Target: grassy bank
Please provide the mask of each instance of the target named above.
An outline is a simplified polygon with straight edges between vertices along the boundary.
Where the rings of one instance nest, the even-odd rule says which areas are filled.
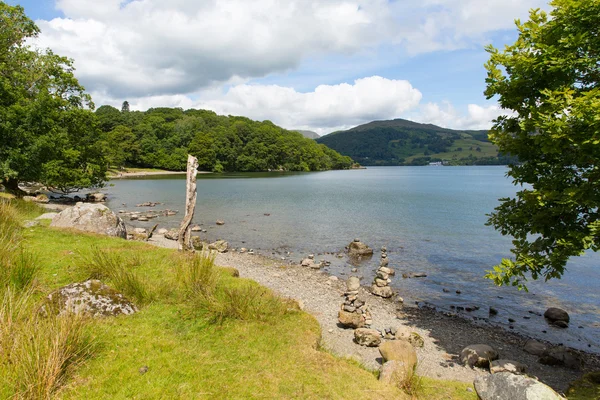
[[[9,351],[0,351],[0,398],[126,399],[201,398],[387,398],[404,399],[476,398],[461,385],[423,379],[415,382],[412,396],[394,387],[383,386],[377,381],[376,374],[362,368],[355,362],[335,357],[319,349],[320,327],[313,317],[299,310],[295,302],[280,298],[252,281],[234,277],[231,268],[217,268],[209,255],[185,256],[173,251],[143,244],[93,235],[51,229],[43,225],[23,230],[19,225],[41,212],[33,204],[0,200],[0,247],[3,272],[0,282],[0,349]],[[140,311],[134,315],[92,320],[73,318],[41,317],[38,311],[45,296],[61,286],[90,278],[98,279],[122,292],[138,306]]]

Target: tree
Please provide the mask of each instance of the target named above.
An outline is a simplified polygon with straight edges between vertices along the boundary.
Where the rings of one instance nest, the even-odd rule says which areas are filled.
[[[122,104],[121,111],[122,113],[126,113],[130,112],[130,106],[128,101],[124,101]]]
[[[496,120],[489,139],[498,146],[501,153],[518,157],[520,164],[510,165],[508,174],[521,189],[514,198],[505,198],[491,215],[488,223],[505,235],[512,235],[514,260],[504,259],[487,275],[498,285],[510,284],[527,289],[524,283],[530,276],[533,280],[544,277],[545,281],[563,276],[568,259],[589,250],[598,251],[600,244],[600,85],[600,0],[553,0],[550,16],[539,10],[531,10],[529,21],[522,23],[515,21],[520,35],[515,43],[500,51],[491,46],[486,49],[491,55],[486,67],[488,72],[486,93],[487,99],[497,96],[500,105],[511,113]]]
[[[0,1],[0,183],[9,191],[22,194],[17,184],[24,181],[35,181],[60,191],[67,192],[82,188],[102,185],[105,178],[106,168],[98,141],[95,116],[91,111],[93,103],[74,77],[72,63],[69,59],[57,55],[49,50],[42,52],[28,47],[26,41],[37,36],[39,29],[24,13],[23,7],[18,6],[12,7]]]

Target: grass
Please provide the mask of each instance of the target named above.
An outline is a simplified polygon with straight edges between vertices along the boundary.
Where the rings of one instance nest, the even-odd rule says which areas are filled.
[[[208,254],[184,255],[142,243],[40,226],[22,230],[17,226],[37,212],[28,206],[0,204],[0,227],[11,227],[11,263],[18,263],[19,250],[34,257],[21,264],[38,266],[30,272],[18,272],[20,285],[2,284],[0,303],[0,349],[12,349],[0,352],[0,398],[45,399],[103,399],[276,398],[343,399],[347,398],[406,399],[471,398],[449,384],[423,379],[413,396],[377,381],[375,374],[348,360],[337,358],[319,348],[321,333],[318,322],[311,316],[299,310],[295,302],[283,299],[252,281],[234,277],[231,268],[219,268]],[[98,278],[127,295],[141,310],[136,314],[91,321],[73,316],[42,318],[37,311],[44,296],[61,286],[90,278]],[[444,389],[429,390],[433,383]]]

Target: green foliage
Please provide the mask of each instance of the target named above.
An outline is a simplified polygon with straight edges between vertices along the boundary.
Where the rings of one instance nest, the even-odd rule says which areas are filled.
[[[503,234],[512,236],[514,260],[505,260],[487,275],[498,284],[512,284],[523,288],[528,277],[550,279],[562,277],[568,259],[590,249],[596,252],[600,245],[598,205],[600,205],[600,129],[600,0],[579,1],[573,0],[556,0],[551,2],[553,9],[549,15],[539,10],[530,11],[530,20],[524,23],[517,21],[519,36],[515,43],[501,51],[489,46],[490,60],[485,64],[488,71],[486,95],[489,99],[496,95],[502,108],[513,111],[511,115],[498,118],[490,134],[490,138],[502,152],[517,155],[522,164],[511,166],[508,174],[516,184],[523,187],[514,198],[501,199],[502,203],[490,216],[489,223]]]
[[[33,22],[26,17],[21,6],[12,7],[0,1],[0,182],[10,191],[19,193],[18,182],[35,181],[60,191],[67,192],[82,188],[102,185],[105,176],[106,168],[98,141],[95,115],[89,110],[94,107],[90,98],[74,77],[72,63],[69,59],[57,55],[48,50],[44,52],[27,47],[27,40],[36,36],[39,31]]]
[[[219,116],[212,111],[200,110],[184,110],[176,108],[155,108],[142,112],[131,111],[119,112],[115,107],[101,106],[96,113],[100,126],[104,133],[102,142],[110,164],[116,166],[131,166],[157,168],[172,170],[185,170],[188,152],[198,158],[200,170],[219,172],[240,171],[265,171],[269,170],[312,171],[332,169],[346,169],[351,167],[352,160],[312,140],[305,138],[300,133],[285,130],[268,121],[258,122],[243,117]]]
[[[499,164],[497,147],[487,141],[487,131],[461,131],[446,129],[430,124],[423,124],[401,119],[387,121],[377,121],[362,125],[346,131],[335,132],[317,139],[316,141],[352,158],[363,165],[425,165],[433,161],[447,161],[455,165],[490,164]]]

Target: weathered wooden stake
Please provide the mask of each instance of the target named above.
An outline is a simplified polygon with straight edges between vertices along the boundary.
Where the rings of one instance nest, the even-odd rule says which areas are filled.
[[[178,237],[179,251],[193,251],[194,249],[191,240],[191,230],[190,225],[194,215],[197,195],[196,184],[196,178],[198,166],[198,159],[188,154],[187,167],[186,192],[186,202],[185,215],[180,226]]]

